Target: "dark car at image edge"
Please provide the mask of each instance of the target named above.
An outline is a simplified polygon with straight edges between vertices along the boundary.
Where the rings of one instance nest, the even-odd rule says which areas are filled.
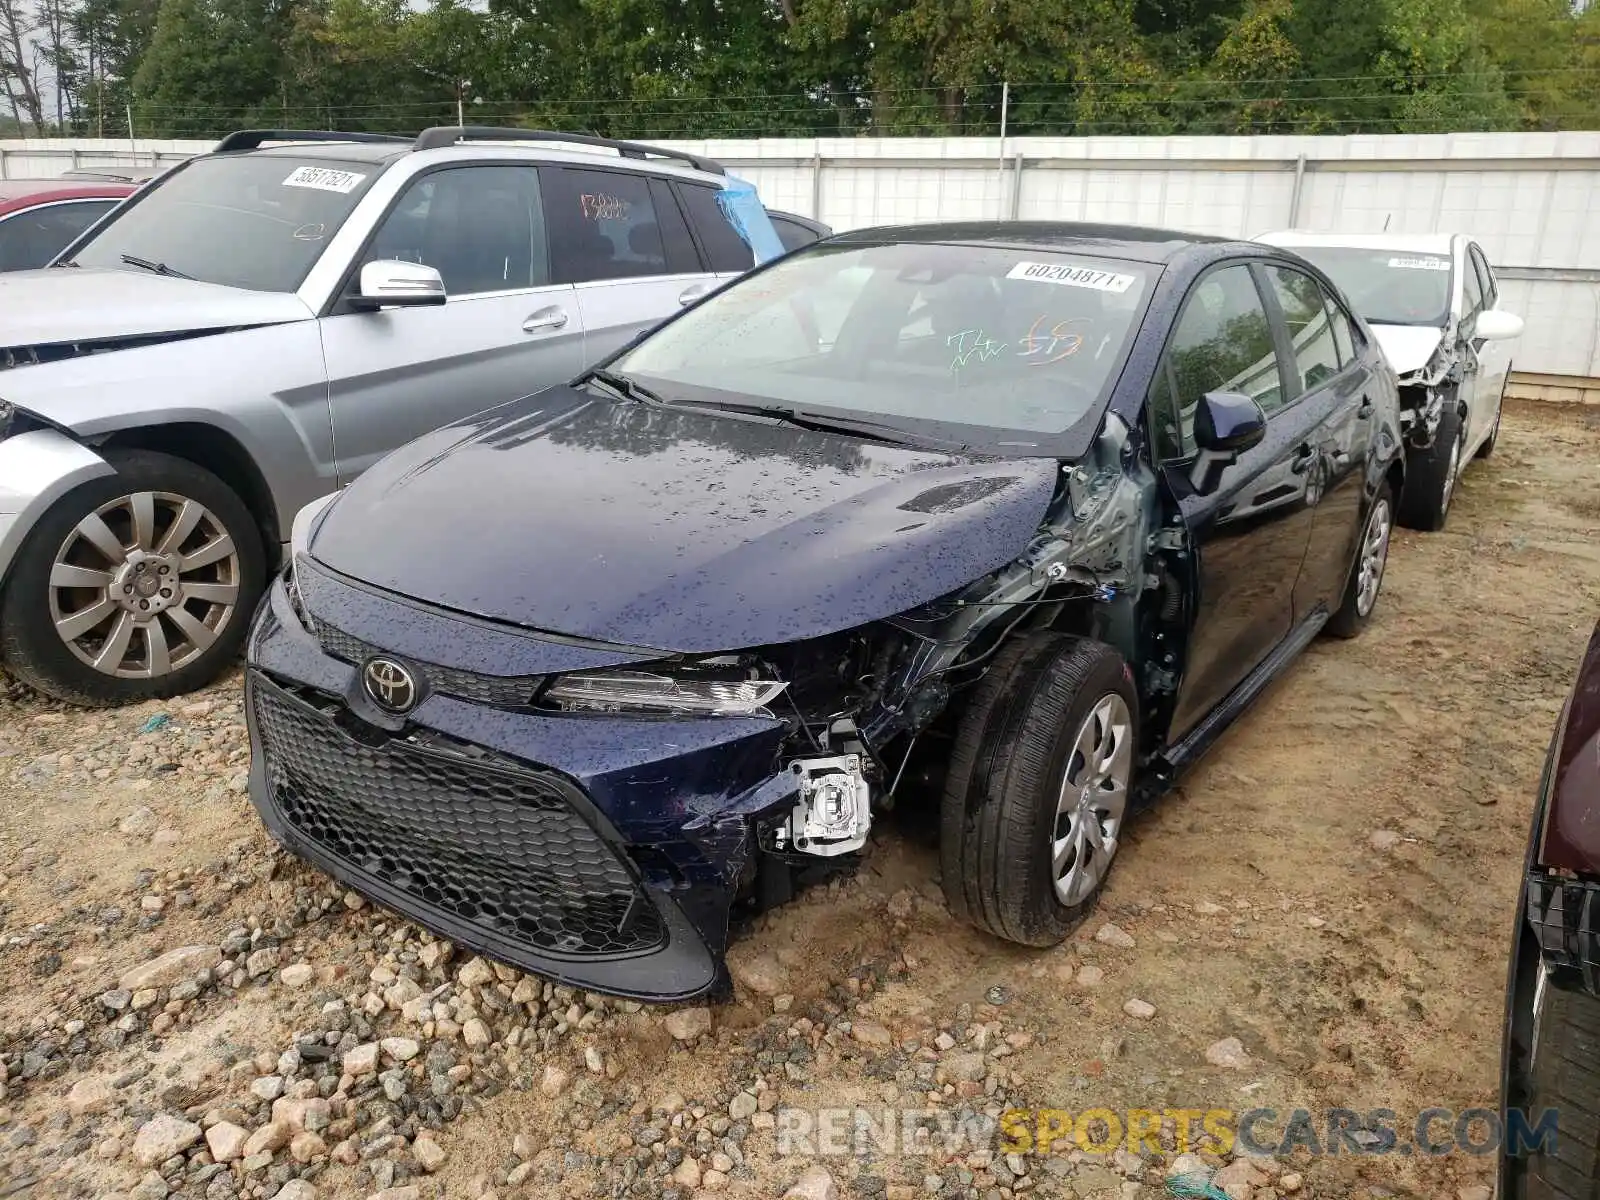
[[[984,223],[854,231],[797,251],[723,288],[576,380],[419,438],[295,520],[289,568],[271,587],[249,636],[250,795],[269,828],[291,851],[444,936],[517,967],[602,992],[671,1001],[723,990],[730,917],[783,902],[803,880],[852,860],[884,808],[938,796],[942,885],[953,912],[995,935],[1030,946],[1057,944],[1093,905],[1134,805],[1159,795],[1320,631],[1353,637],[1373,615],[1403,476],[1395,382],[1370,334],[1316,269],[1272,247],[1116,226]]]
[[[1600,1195],[1600,627],[1597,623],[1557,722],[1541,776],[1514,928],[1502,1062],[1502,1111],[1507,1138],[1499,1183],[1501,1200],[1591,1200]],[[1539,1138],[1541,1120],[1554,1113],[1553,1139]],[[1512,1146],[1509,1133],[1519,1127],[1529,1145]]]

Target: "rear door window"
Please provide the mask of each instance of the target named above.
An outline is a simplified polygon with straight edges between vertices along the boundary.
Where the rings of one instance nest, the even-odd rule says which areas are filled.
[[[718,201],[720,189],[707,185],[678,183],[678,191],[684,199],[690,222],[706,254],[711,271],[718,273],[735,273],[749,270],[754,264],[753,253],[723,212]]]
[[[547,167],[545,190],[547,220],[552,231],[552,263],[557,282],[580,283],[602,280],[673,274],[649,177],[629,172]],[[674,213],[668,213],[670,221],[682,220]]]
[[[1294,356],[1294,366],[1289,375],[1294,397],[1312,390],[1337,374],[1340,368],[1340,359],[1325,296],[1319,284],[1309,275],[1286,267],[1270,266],[1265,269],[1270,286],[1284,317]]]

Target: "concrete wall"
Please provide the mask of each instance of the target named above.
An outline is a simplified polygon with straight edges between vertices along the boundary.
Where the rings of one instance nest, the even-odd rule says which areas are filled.
[[[757,185],[769,206],[819,217],[839,230],[874,224],[1005,217],[1062,219],[1150,224],[1241,238],[1287,227],[1332,231],[1469,232],[1480,239],[1504,283],[1504,306],[1524,316],[1529,326],[1513,353],[1516,369],[1549,375],[1600,376],[1600,131],[1551,134],[1471,134],[1325,137],[1011,138],[709,140],[667,143],[714,157]],[[0,141],[0,172],[9,177],[56,175],[72,167],[151,170],[210,147],[210,142]]]

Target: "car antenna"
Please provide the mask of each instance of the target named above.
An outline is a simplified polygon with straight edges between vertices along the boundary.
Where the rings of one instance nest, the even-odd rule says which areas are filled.
[[[1385,223],[1383,228],[1383,232],[1387,232],[1392,215],[1393,212],[1386,214]]]

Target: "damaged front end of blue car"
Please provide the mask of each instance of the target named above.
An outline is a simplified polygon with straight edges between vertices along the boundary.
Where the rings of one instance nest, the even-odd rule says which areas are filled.
[[[873,818],[908,788],[935,785],[953,703],[1010,636],[1069,623],[1115,643],[1135,639],[1142,552],[1156,518],[1155,487],[1114,414],[1082,461],[983,458],[594,398],[562,388],[409,446],[297,522],[291,563],[260,609],[249,643],[248,710],[253,753],[251,799],[283,845],[360,892],[464,946],[533,973],[596,991],[652,1001],[682,1000],[727,988],[723,957],[733,916],[783,903],[804,878],[847,864],[865,844]],[[450,534],[482,495],[496,495],[504,517],[492,550]]]

